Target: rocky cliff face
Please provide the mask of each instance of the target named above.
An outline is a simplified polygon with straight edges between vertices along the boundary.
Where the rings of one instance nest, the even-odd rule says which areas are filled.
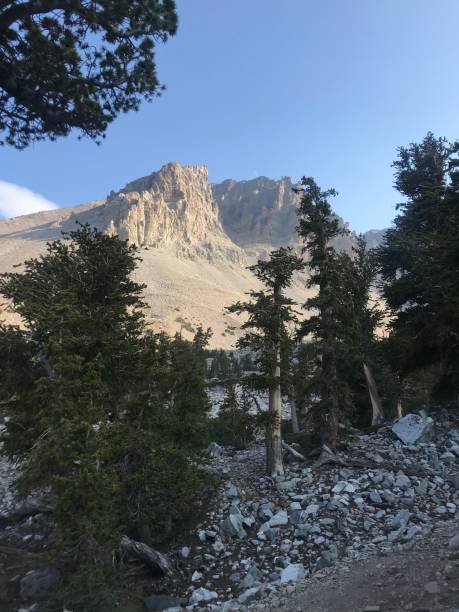
[[[292,180],[288,177],[282,177],[278,182],[264,177],[259,177],[248,181],[239,181],[227,180],[219,184],[212,185],[212,190],[215,201],[219,209],[221,221],[226,232],[235,243],[245,248],[252,247],[256,245],[270,245],[274,247],[290,244],[297,239],[295,229],[297,223],[296,208],[298,197],[292,190]]]
[[[208,181],[207,165],[183,166],[177,163],[170,163],[162,167],[160,171],[132,182],[118,192],[109,195],[103,208],[97,212],[105,218],[106,230],[139,246],[160,248],[172,246],[178,256],[193,257],[200,256],[210,260],[225,259],[237,263],[245,263],[244,252],[230,240],[221,225],[218,214],[218,209],[212,197],[212,191]]]
[[[297,220],[296,210],[300,196],[292,191],[293,183],[290,177],[283,177],[277,181],[262,177],[247,181],[227,180],[221,183],[212,185],[213,197],[218,206],[223,227],[232,240],[248,252],[256,255],[280,246],[301,245],[296,232]],[[335,248],[349,252],[357,237],[356,232],[347,232],[346,235],[336,237],[333,242]],[[372,230],[364,234],[371,248],[378,245],[382,238],[383,231]],[[347,227],[346,223],[338,216],[340,227]]]

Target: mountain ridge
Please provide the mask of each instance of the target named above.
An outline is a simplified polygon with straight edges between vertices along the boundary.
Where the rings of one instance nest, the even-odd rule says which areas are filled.
[[[8,272],[26,260],[45,252],[47,242],[60,238],[62,232],[76,228],[76,222],[87,223],[109,234],[116,234],[139,247],[141,259],[135,278],[147,285],[145,299],[149,306],[146,316],[154,329],[173,333],[181,329],[184,321],[195,327],[199,324],[212,327],[214,331],[213,346],[229,347],[235,338],[230,330],[232,326],[239,327],[239,320],[224,310],[225,306],[244,297],[245,293],[258,285],[246,266],[281,245],[299,247],[300,243],[295,233],[297,196],[292,191],[292,179],[284,177],[277,181],[264,177],[243,181],[226,180],[221,183],[209,184],[207,165],[185,165],[170,161],[157,171],[129,182],[120,190],[110,192],[107,198],[72,207],[50,210],[0,221],[0,272]],[[291,294],[301,304],[309,294],[299,276],[292,285]],[[350,250],[356,235],[352,233],[336,241],[335,247]],[[0,319],[18,322],[5,306],[0,306]],[[373,243],[378,242],[378,231],[373,230],[370,235]]]

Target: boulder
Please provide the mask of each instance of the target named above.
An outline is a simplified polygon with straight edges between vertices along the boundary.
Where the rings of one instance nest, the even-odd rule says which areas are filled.
[[[394,422],[392,427],[392,431],[405,445],[414,445],[418,443],[429,441],[433,431],[433,419],[429,417],[422,417],[416,414],[408,414]]]
[[[273,527],[284,526],[288,524],[288,516],[286,511],[285,510],[281,510],[272,517],[268,520],[270,527]]]
[[[391,521],[390,526],[394,529],[398,529],[406,527],[411,517],[411,513],[406,509],[401,509],[398,513]]]
[[[262,590],[261,586],[256,586],[258,587],[253,587],[246,590],[239,596],[238,601],[239,603],[243,604],[247,604],[253,601],[259,597],[261,596]]]
[[[399,471],[396,476],[395,485],[397,487],[401,489],[406,489],[410,487],[411,486],[411,482],[409,477],[405,475],[402,471]]]
[[[190,604],[196,604],[207,603],[213,600],[218,598],[218,594],[214,591],[211,591],[202,587],[197,589],[193,592],[190,600]]]
[[[282,570],[281,577],[281,583],[296,582],[303,579],[305,576],[305,570],[303,564],[290,564]]]
[[[213,458],[217,458],[222,456],[224,452],[224,448],[215,442],[211,442],[205,452],[211,457]]]
[[[238,498],[240,497],[238,488],[234,485],[233,484],[229,484],[229,485],[225,492],[227,497],[231,499]]]
[[[220,530],[222,534],[227,537],[234,537],[243,538],[247,535],[243,525],[243,517],[239,514],[230,514],[220,525]]]
[[[255,584],[255,583],[260,581],[262,577],[262,573],[261,572],[256,565],[252,565],[248,571],[243,581],[242,586],[246,589],[252,588]]]
[[[50,568],[40,568],[42,569],[33,570],[27,573],[20,581],[20,594],[22,599],[37,599],[44,596],[57,586],[60,578],[59,572],[57,570]]]
[[[328,551],[324,551],[317,561],[316,563],[315,570],[319,571],[325,568],[333,566],[337,562],[338,558],[338,551],[336,546],[332,545]]]

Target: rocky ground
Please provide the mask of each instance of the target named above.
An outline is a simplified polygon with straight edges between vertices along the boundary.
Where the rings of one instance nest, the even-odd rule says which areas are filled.
[[[459,487],[459,414],[435,413],[433,421],[417,416],[406,418],[404,423],[366,434],[355,432],[347,436],[339,454],[344,464],[324,466],[316,471],[309,462],[287,463],[285,478],[274,480],[264,476],[264,449],[260,441],[245,451],[236,452],[213,445],[209,469],[221,475],[222,483],[206,515],[187,541],[168,552],[176,567],[175,578],[144,582],[150,594],[142,601],[145,610],[181,609],[244,610],[307,610],[313,612],[364,610],[452,611],[458,608],[459,560],[458,525]],[[23,574],[37,565],[34,555],[45,547],[52,534],[46,521],[46,509],[38,508],[28,515],[11,506],[4,508],[0,536],[0,561],[6,577],[2,611],[33,610],[34,584],[52,588],[56,578],[51,574]],[[24,552],[20,559],[14,556],[19,549]]]
[[[247,608],[253,611],[276,612],[400,612],[404,611],[419,612],[434,612],[459,610],[459,537],[453,538],[458,526],[437,526],[430,535],[419,539],[411,546],[386,553],[382,551],[353,562],[343,559],[335,567],[317,572],[300,583],[287,585]]]

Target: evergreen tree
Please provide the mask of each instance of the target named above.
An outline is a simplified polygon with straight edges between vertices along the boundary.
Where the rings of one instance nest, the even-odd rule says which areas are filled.
[[[221,404],[219,413],[225,429],[228,433],[230,437],[231,443],[236,449],[245,449],[253,437],[256,422],[255,417],[252,413],[252,402],[246,388],[243,385],[239,397],[235,384],[230,384],[226,387],[224,399]]]
[[[86,0],[29,0],[25,2],[2,0],[0,5],[0,141],[22,149],[35,141],[47,138],[54,140],[77,129],[84,135],[97,139],[104,135],[108,125],[122,112],[138,109],[142,98],[150,100],[162,90],[157,78],[154,51],[158,41],[164,42],[177,30],[177,17],[174,0],[105,0],[101,2],[90,2]]]
[[[357,417],[357,424],[367,421],[369,397],[366,381],[365,370],[370,378],[373,372],[379,373],[382,365],[377,348],[376,331],[382,320],[382,313],[372,295],[375,285],[377,268],[373,253],[368,251],[363,236],[359,236],[350,256],[344,252],[337,255],[337,267],[339,274],[335,291],[341,302],[341,307],[338,311],[341,323],[337,346],[337,367],[342,409],[351,417]],[[382,416],[378,411],[378,419]],[[379,405],[377,410],[383,409]]]
[[[24,272],[5,274],[0,277],[0,293],[9,299],[26,324],[24,329],[0,327],[0,406],[9,417],[3,437],[4,451],[21,466],[18,484],[21,492],[48,491],[55,503],[53,516],[58,528],[57,555],[65,572],[63,589],[55,594],[52,609],[62,610],[64,603],[76,611],[114,610],[117,586],[108,582],[115,569],[111,561],[123,534],[151,543],[163,542],[188,522],[200,476],[196,466],[206,438],[204,429],[208,403],[204,385],[203,356],[206,334],[199,334],[192,343],[146,332],[143,316],[142,287],[130,278],[136,264],[136,249],[120,240],[85,226],[48,245],[48,253],[25,263]],[[177,497],[185,502],[177,506]]]
[[[298,210],[298,232],[305,244],[304,249],[308,255],[307,263],[310,273],[308,288],[317,288],[317,295],[307,300],[303,308],[312,315],[302,325],[300,333],[301,337],[312,336],[319,352],[320,364],[317,374],[317,400],[314,406],[315,426],[323,446],[331,450],[335,449],[337,441],[339,404],[338,395],[337,351],[340,333],[340,311],[342,307],[340,302],[338,257],[329,241],[341,233],[337,220],[333,215],[328,199],[336,194],[335,190],[322,191],[312,178],[303,177],[300,191],[302,195]]]
[[[289,248],[281,248],[271,252],[269,260],[265,261],[261,260],[249,268],[264,286],[262,290],[249,292],[250,301],[236,303],[228,308],[229,312],[247,315],[247,320],[243,323],[242,328],[248,330],[238,341],[239,348],[248,348],[255,353],[259,374],[252,377],[252,382],[260,388],[268,388],[269,398],[269,409],[266,434],[267,471],[272,477],[284,474],[282,457],[281,418],[281,343],[289,323],[295,320],[293,309],[294,302],[285,296],[285,289],[291,285],[293,273],[302,269],[304,265],[301,259]]]
[[[398,207],[400,212],[396,218],[393,227],[386,232],[383,244],[378,250],[379,269],[382,278],[381,289],[391,313],[391,344],[394,349],[393,357],[402,378],[412,372],[438,365],[440,372],[432,393],[438,398],[450,401],[457,400],[459,391],[459,194],[459,143],[452,144],[429,133],[421,143],[399,148],[399,158],[393,164],[395,171],[395,186],[406,199]]]

